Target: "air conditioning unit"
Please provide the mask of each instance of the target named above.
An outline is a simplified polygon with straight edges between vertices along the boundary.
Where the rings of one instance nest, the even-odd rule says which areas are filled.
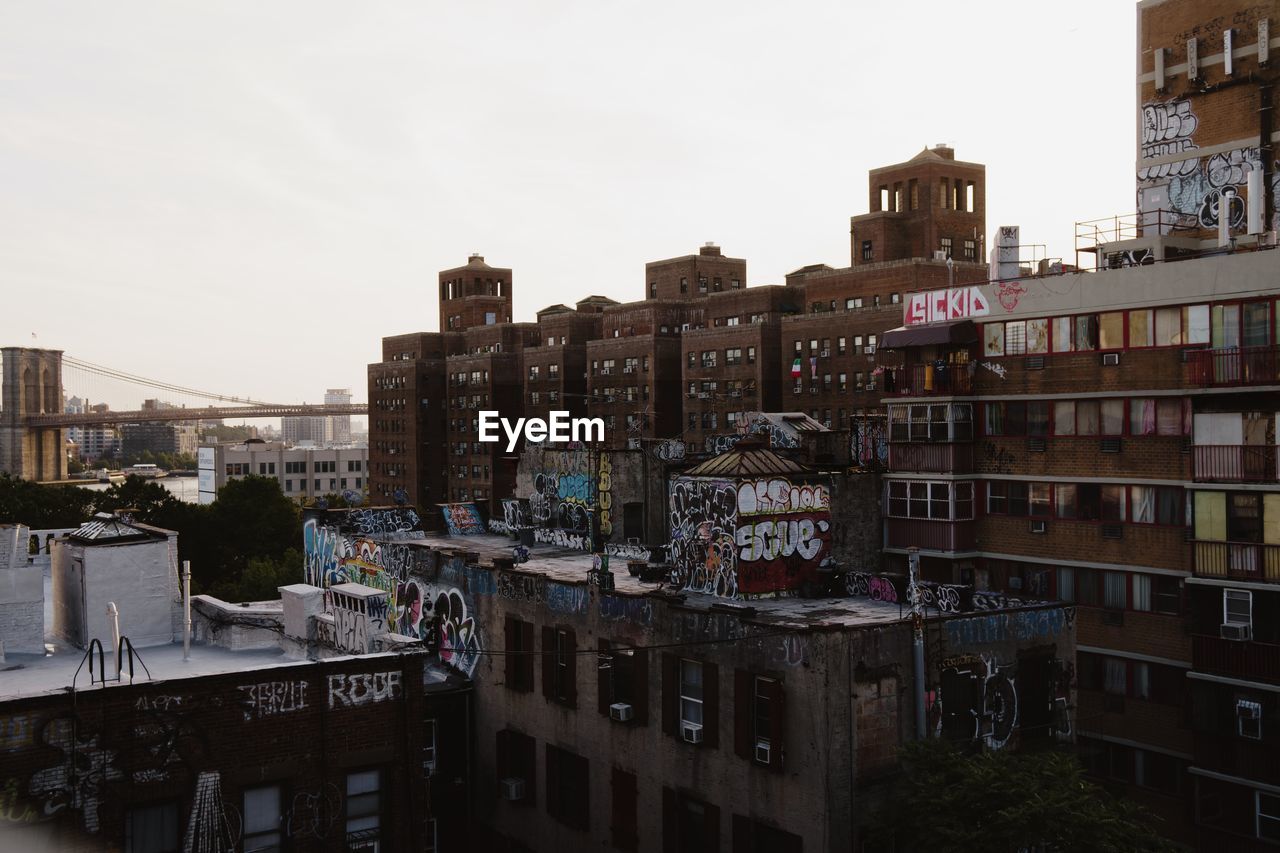
[[[687,723],[682,723],[681,728],[681,736],[684,741],[693,744],[700,744],[703,739],[703,728],[701,724]]]
[[[876,351],[876,346],[872,345],[870,346],[865,346],[863,350],[865,355],[874,355]]]
[[[741,397],[743,392],[739,391],[732,391],[728,393],[730,397]]]
[[[820,353],[820,357],[825,357],[823,358],[829,357],[830,353],[829,350],[824,349]]]
[[[689,331],[690,329],[690,325],[689,323],[685,323],[681,325],[681,331]]]
[[[755,761],[766,765],[770,763],[771,747],[770,742],[766,740],[758,740],[755,746]]]
[[[819,389],[816,387],[812,387],[809,389],[811,395],[816,395],[819,393]]]
[[[1251,624],[1247,623],[1227,622],[1220,625],[1220,637],[1224,639],[1239,641],[1247,641],[1251,639]]]
[[[706,400],[710,399],[711,395],[706,392],[698,393],[697,398],[701,400]]]
[[[634,366],[625,366],[623,370],[623,374],[632,374],[635,370]]]
[[[1104,353],[1102,356],[1102,366],[1117,366],[1120,362],[1120,353]]]
[[[641,439],[637,438],[628,438],[628,450],[639,450],[642,446]]]
[[[624,703],[615,703],[610,706],[610,716],[612,720],[623,723],[632,721],[634,715],[633,708],[630,704]]]
[[[1030,523],[1030,532],[1034,534],[1043,534],[1047,533],[1047,521],[1040,519],[1033,519]]]
[[[601,369],[601,375],[611,375],[613,369],[605,367]]]
[[[501,795],[502,799],[513,802],[524,800],[525,792],[525,783],[524,779],[517,777],[509,777],[501,780],[500,785]]]
[[[933,254],[933,258],[935,261],[944,262],[947,260],[948,254],[945,250],[935,250]]]

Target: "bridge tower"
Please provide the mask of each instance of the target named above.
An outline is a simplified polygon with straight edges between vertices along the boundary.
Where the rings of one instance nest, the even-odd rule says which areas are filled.
[[[62,365],[62,350],[5,347],[0,350],[2,373],[0,377],[0,471],[34,481],[64,480],[68,476],[64,431],[61,427],[28,427],[26,420],[28,416],[44,414],[61,414],[63,408]]]

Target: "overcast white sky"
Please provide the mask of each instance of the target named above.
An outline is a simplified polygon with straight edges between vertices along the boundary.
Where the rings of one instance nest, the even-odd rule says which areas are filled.
[[[748,261],[749,284],[781,283],[784,272],[808,263],[849,264],[848,216],[867,212],[867,172],[942,141],[988,168],[988,228],[1019,223],[1024,242],[1047,242],[1050,255],[1073,259],[1073,222],[1133,211],[1135,5],[1117,0],[963,3],[558,2],[66,2],[14,0],[0,7],[0,344],[57,347],[79,358],[189,386],[286,402],[319,401],[326,387],[348,386],[366,400],[366,364],[379,358],[381,336],[438,328],[434,276],[476,251],[515,272],[515,320],[532,320],[540,307],[598,292],[622,301],[643,298],[645,261],[690,253],[708,239]]]

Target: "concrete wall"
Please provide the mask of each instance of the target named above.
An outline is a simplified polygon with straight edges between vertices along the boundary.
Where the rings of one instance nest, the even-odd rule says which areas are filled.
[[[112,645],[112,626],[107,614],[107,604],[114,601],[119,611],[120,634],[129,638],[135,647],[169,643],[175,639],[175,626],[180,618],[181,600],[170,540],[166,539],[115,544],[86,545],[67,539],[55,540],[52,563],[54,634],[83,649],[94,639],[100,639],[105,647]]]
[[[29,531],[24,525],[0,525],[0,650],[7,652],[39,653],[43,651],[44,616],[43,599],[43,578],[41,568],[32,564],[28,555]]]

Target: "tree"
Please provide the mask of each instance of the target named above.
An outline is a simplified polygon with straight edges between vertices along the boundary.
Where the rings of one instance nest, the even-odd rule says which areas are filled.
[[[1117,799],[1083,778],[1081,765],[1073,755],[1057,751],[1015,752],[1007,750],[965,754],[947,740],[928,740],[909,744],[902,752],[903,767],[885,807],[876,815],[876,831],[895,834],[900,850],[936,853],[1012,853],[1019,850],[1120,852],[1177,850],[1175,846],[1155,833],[1153,819],[1134,804]]]
[[[34,529],[78,527],[93,514],[95,493],[80,486],[43,486],[31,481],[0,473],[0,522],[19,523]]]

